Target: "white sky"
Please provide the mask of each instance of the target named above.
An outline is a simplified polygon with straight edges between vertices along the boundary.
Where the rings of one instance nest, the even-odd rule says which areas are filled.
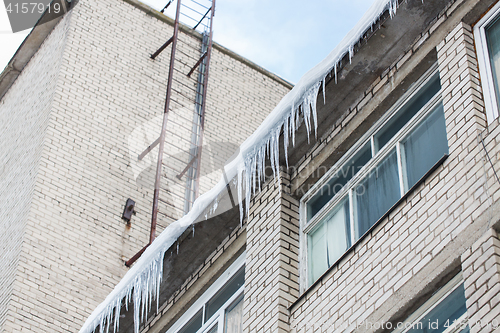
[[[324,58],[341,40],[346,34],[358,21],[374,0],[307,0],[217,0],[214,22],[214,40],[250,60],[291,82],[296,83],[301,76]],[[4,68],[27,34],[28,30],[14,34],[12,33],[4,5],[0,4],[0,68]],[[147,4],[157,9],[161,9],[169,0],[142,0]]]

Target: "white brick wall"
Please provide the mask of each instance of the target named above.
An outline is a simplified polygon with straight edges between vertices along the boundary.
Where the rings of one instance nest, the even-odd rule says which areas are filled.
[[[10,266],[0,278],[0,290],[11,295],[9,312],[6,316],[6,297],[1,298],[0,322],[5,321],[4,332],[77,332],[86,318],[128,271],[123,263],[148,243],[153,185],[135,180],[133,166],[137,155],[129,151],[130,138],[136,129],[144,125],[142,133],[150,143],[160,134],[153,119],[162,115],[168,71],[169,48],[153,61],[149,56],[171,36],[172,25],[122,0],[80,0],[74,9],[54,31],[1,102],[0,115],[8,130],[2,131],[2,161],[6,161],[0,188],[8,206],[7,233],[2,234],[2,251],[5,243],[13,251],[10,260],[1,263]],[[222,141],[239,145],[289,89],[280,81],[219,50],[214,48],[209,84],[205,142]],[[160,207],[165,215],[158,218],[160,231],[181,213],[183,207],[167,205]],[[179,50],[195,53],[200,41],[193,35],[181,32]],[[120,218],[127,198],[136,200],[136,213],[129,226]],[[201,180],[203,194],[221,175],[214,173]],[[211,160],[227,158],[231,153],[215,151]],[[153,175],[156,165],[157,148],[150,153]],[[171,185],[169,189],[179,194],[179,190]],[[170,185],[164,181],[163,191]],[[14,134],[24,130],[17,139]]]
[[[498,165],[498,150],[497,139],[500,128],[498,121],[486,127],[479,77],[470,27],[461,23],[437,46],[439,67],[449,146],[449,157],[420,185],[366,236],[335,265],[294,304],[286,311],[282,311],[279,321],[289,325],[289,332],[357,332],[376,331],[356,327],[356,323],[362,323],[366,321],[382,323],[395,319],[403,310],[412,308],[417,297],[426,288],[456,268],[461,256],[471,246],[482,235],[489,225],[496,222],[500,217],[491,207],[497,204],[500,186],[494,177],[493,170],[485,159],[479,134],[483,138],[494,165]],[[287,266],[279,261],[253,262],[251,257],[246,259],[248,265],[262,268],[255,276],[248,274],[246,282],[249,290],[245,297],[245,322],[250,331],[261,329],[277,329],[277,319],[269,320],[267,316],[278,308],[279,299],[296,297],[295,293],[273,293],[262,281],[275,281],[271,272],[286,271]],[[247,254],[258,253],[257,258],[276,255],[272,244],[283,244],[286,236],[264,232],[273,225],[280,215],[280,206],[260,200],[270,194],[264,191],[255,199],[252,211],[273,212],[272,217],[264,218],[254,225],[250,219],[248,226]],[[485,309],[496,307],[496,297],[483,301],[483,309],[474,317],[489,318],[495,313]],[[253,230],[262,230],[256,243],[250,238]],[[395,68],[393,75],[405,68],[405,64],[399,64]],[[280,200],[276,189],[273,198]],[[481,264],[492,258],[483,258]]]
[[[282,172],[279,178],[279,184],[273,180],[269,181],[260,193],[253,199],[249,214],[247,229],[247,248],[245,272],[245,292],[244,301],[243,332],[247,333],[254,332],[289,332],[288,307],[297,299],[299,291],[298,278],[299,225],[297,217],[298,213],[298,202],[290,196],[290,183],[287,175]]]
[[[43,145],[46,141],[46,133],[54,92],[58,77],[62,54],[66,43],[70,16],[66,16],[56,27],[31,60],[23,72],[0,102],[0,196],[2,217],[0,221],[0,242],[1,246],[0,275],[0,332],[22,332],[20,321],[27,321],[32,324],[41,319],[33,316],[25,319],[18,315],[16,309],[25,305],[26,299],[22,300],[12,296],[14,282],[22,281],[22,277],[16,274],[23,266],[19,262],[23,242],[26,238],[24,234],[38,173]],[[26,285],[27,292],[33,297],[38,297],[35,285]],[[34,253],[33,256],[44,256],[39,253]]]
[[[376,323],[406,319],[407,312],[414,309],[442,283],[461,268],[463,272],[469,317],[473,320],[481,319],[485,323],[499,317],[500,305],[497,289],[500,284],[500,246],[497,233],[489,228],[499,220],[500,188],[482,148],[481,137],[494,166],[498,166],[500,127],[498,120],[486,127],[482,97],[471,29],[468,25],[460,23],[439,43],[432,34],[437,32],[444,35],[441,30],[449,15],[453,14],[451,5],[435,19],[432,25],[398,61],[381,78],[377,79],[354,107],[347,111],[332,130],[324,135],[329,141],[357,116],[357,112],[370,103],[365,96],[378,98],[381,91],[392,85],[391,78],[408,71],[414,52],[427,42],[436,47],[449,145],[449,157],[440,166],[365,237],[303,295],[299,295],[298,256],[298,201],[290,195],[290,180],[287,175],[281,174],[280,185],[271,180],[252,201],[247,227],[247,251],[243,330],[248,332],[374,332],[375,329],[356,328],[356,324],[365,321]],[[300,162],[303,169],[326,145],[320,141]],[[491,332],[483,327],[471,324],[472,332]]]
[[[467,300],[467,309],[471,331],[472,333],[483,332],[494,332],[500,325],[500,241],[495,230],[491,229],[486,232],[484,236],[473,244],[471,248],[462,255],[462,266],[463,272],[465,293]]]
[[[320,332],[355,330],[355,324],[371,318],[381,322],[390,320],[400,306],[402,287],[417,280],[420,272],[427,266],[432,266],[452,245],[453,241],[486,211],[490,202],[485,190],[487,185],[491,194],[498,192],[498,185],[490,182],[492,175],[488,175],[488,185],[484,181],[482,153],[477,136],[484,127],[484,113],[481,100],[475,97],[480,91],[475,56],[471,51],[471,28],[460,23],[438,47],[438,58],[450,153],[449,158],[422,184],[366,237],[335,267],[292,309],[291,318],[292,332],[310,332],[312,327]],[[376,312],[382,308],[390,308],[384,303],[393,303],[391,312],[383,314]],[[492,147],[491,155],[496,155],[496,148]],[[407,296],[404,302],[412,302]]]
[[[145,124],[146,134],[155,131],[155,125],[148,122],[162,113],[167,71],[168,52],[152,62],[148,56],[171,34],[171,27],[137,8],[119,0],[81,0],[71,16],[67,16],[57,27],[0,104],[0,115],[3,121],[1,158],[5,165],[0,183],[9,218],[3,222],[7,231],[0,240],[11,249],[9,260],[0,262],[0,293],[12,296],[0,299],[0,322],[5,332],[76,332],[89,314],[106,296],[127,270],[122,264],[148,242],[152,187],[142,186],[135,180],[129,148],[129,135],[140,125]],[[412,299],[401,294],[444,255],[476,227],[486,225],[485,218],[500,196],[499,186],[487,162],[478,137],[480,133],[495,166],[499,157],[497,140],[500,130],[498,121],[486,126],[470,26],[459,24],[437,47],[450,155],[440,167],[297,302],[290,308],[298,296],[298,202],[289,195],[289,179],[283,174],[280,193],[272,181],[253,201],[247,229],[247,251],[244,332],[310,332],[355,331],[354,323],[370,318],[390,320],[397,311],[396,305],[383,312],[387,304],[408,303]],[[287,88],[268,76],[249,67],[216,48],[212,60],[208,98],[205,142],[241,142],[263,119],[262,109],[270,111]],[[466,239],[453,256],[462,258],[468,305],[472,318],[489,318],[498,305],[495,297],[475,296],[478,290],[496,290],[497,283],[480,282],[471,271],[477,269],[492,273],[482,278],[496,279],[499,275],[496,262],[498,236],[491,232],[482,240]],[[123,205],[129,196],[138,203],[130,228],[121,219]],[[215,172],[201,180],[202,192],[207,190],[221,175]],[[177,207],[163,207],[168,216],[159,223],[164,227],[178,214]],[[376,95],[383,80],[373,83],[369,96]],[[226,156],[230,153],[215,151],[211,163]],[[198,43],[191,35],[183,35],[184,43]],[[393,69],[391,76],[406,64],[402,59]],[[60,69],[49,66],[55,59],[60,59]],[[347,116],[340,121],[343,127],[352,119]],[[242,123],[246,131],[235,128]],[[473,332],[483,332],[473,326]]]

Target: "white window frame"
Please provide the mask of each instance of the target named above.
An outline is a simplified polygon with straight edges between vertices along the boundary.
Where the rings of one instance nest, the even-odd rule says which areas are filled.
[[[423,318],[437,306],[449,295],[457,288],[463,283],[463,279],[462,272],[458,274],[446,284],[442,287],[434,294],[422,305],[403,322],[404,323],[412,324],[418,322]],[[460,332],[464,328],[464,324],[466,325],[468,321],[467,311],[463,315],[443,331],[443,333],[453,333]],[[411,327],[406,328],[403,324],[401,328],[397,328],[391,333],[404,333],[411,329]]]
[[[246,251],[241,254],[219,278],[209,287],[187,311],[165,332],[168,333],[175,333],[182,329],[201,309],[202,312],[202,319],[205,314],[205,305],[220,289],[224,287],[227,282],[241,269],[245,266]],[[218,326],[217,333],[224,333],[225,310],[229,308],[244,295],[244,286],[241,286],[226,302],[207,322],[203,323],[206,320],[202,320],[202,327],[197,331],[201,333],[209,332],[217,322]]]
[[[300,243],[299,282],[300,292],[303,292],[316,281],[309,283],[307,247],[307,236],[326,216],[337,204],[347,196],[353,196],[354,186],[377,167],[384,158],[396,148],[398,166],[400,179],[401,198],[408,190],[408,184],[401,179],[404,160],[400,143],[427,115],[431,113],[438,104],[442,102],[442,96],[439,92],[423,106],[411,120],[400,129],[382,149],[378,150],[368,163],[359,170],[356,175],[349,180],[338,193],[337,193],[307,222],[307,203],[348,161],[370,141],[373,154],[374,135],[409,101],[419,92],[422,87],[438,73],[438,64],[436,63],[412,85],[408,92],[397,101],[382,118],[377,121],[357,142],[350,150],[341,157],[301,199],[299,212],[300,220]],[[351,246],[345,251],[348,252],[362,237],[356,238],[354,222],[354,209],[353,204],[354,200],[350,200],[350,226]]]
[[[481,84],[483,91],[487,119],[488,125],[499,116],[499,106],[497,100],[494,83],[493,74],[491,68],[491,64],[489,56],[486,34],[486,27],[494,20],[500,16],[500,1],[483,17],[477,23],[474,27],[474,37],[476,45],[479,69],[481,74]]]

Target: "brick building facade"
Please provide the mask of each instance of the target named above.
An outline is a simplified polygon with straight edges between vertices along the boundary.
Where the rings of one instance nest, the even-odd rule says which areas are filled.
[[[1,76],[0,124],[1,160],[0,195],[2,202],[0,281],[0,332],[77,332],[91,312],[107,295],[129,269],[123,264],[148,243],[154,185],[147,176],[154,176],[158,147],[140,163],[136,156],[157,138],[164,105],[170,53],[167,49],[154,60],[149,57],[173,34],[173,23],[171,19],[139,2],[118,0],[90,1],[82,0],[63,16],[34,28]],[[208,163],[201,164],[207,171],[200,180],[200,192],[204,193],[221,175],[216,166],[226,160],[292,86],[287,82],[219,45],[214,45],[209,78],[204,139]],[[183,25],[180,30],[179,55],[192,54],[193,59],[200,56],[201,34]],[[183,206],[170,203],[170,207],[159,220],[159,231],[183,214]],[[127,197],[135,200],[135,213],[129,226],[121,217]],[[162,184],[173,195],[184,196],[184,186],[164,180]],[[177,99],[186,106],[172,112],[169,126],[175,122],[176,112],[194,112],[189,102]],[[179,137],[184,135],[179,126],[170,131]],[[20,65],[31,51],[32,57],[23,69]],[[172,146],[166,145],[166,154],[172,154]],[[16,80],[7,81],[17,74]]]
[[[155,306],[140,323],[141,332],[183,333],[242,332],[494,332],[500,325],[500,221],[500,187],[497,139],[500,131],[496,63],[496,33],[500,4],[493,0],[402,0],[394,18],[387,10],[355,46],[351,60],[348,54],[329,76],[317,102],[318,130],[316,138],[308,135],[303,123],[297,130],[294,147],[289,147],[287,160],[280,156],[281,172],[252,197],[248,215],[240,225],[238,207],[233,206],[214,218],[200,218],[195,231],[186,230],[165,256],[158,312]],[[58,267],[37,268],[37,280],[55,273],[64,280],[72,269],[92,275],[84,286],[77,283],[48,297],[37,294],[54,288],[23,277],[36,269],[27,264],[45,262],[31,249],[47,235],[39,232],[39,200],[52,200],[47,191],[72,203],[71,186],[67,191],[33,180],[33,203],[26,208],[26,239],[19,253],[19,274],[11,292],[12,322],[4,319],[4,327],[28,325],[35,319],[21,317],[30,291],[37,301],[64,303],[62,320],[44,313],[36,316],[37,324],[58,331],[77,331],[91,311],[123,274],[95,277],[96,273],[109,271],[110,259],[125,240],[119,231],[98,248],[86,249],[96,260],[77,265],[68,264],[70,257]],[[82,237],[99,239],[102,226],[80,212],[76,230]],[[121,309],[120,332],[134,332],[131,306]],[[43,147],[38,174],[45,175],[56,165],[47,157],[51,149]],[[56,86],[52,106],[57,101],[59,82],[67,75],[63,65],[75,59],[62,57],[60,78],[43,83]],[[81,10],[76,7],[73,16],[81,18],[92,13],[82,0]],[[265,76],[256,80],[256,90],[263,79],[286,90],[275,79]],[[49,116],[44,142],[53,142]],[[66,37],[64,52],[71,48],[75,32]],[[151,17],[122,2],[136,16]],[[119,212],[125,195],[117,200],[114,211]],[[71,32],[71,22],[84,23],[84,19],[66,19]],[[53,127],[58,126],[60,111],[54,113]],[[54,246],[55,230],[45,243]],[[247,108],[254,111],[254,101],[249,100]],[[254,99],[261,101],[259,90]]]
[[[500,11],[500,3],[488,0],[429,0],[423,1],[402,1],[394,18],[386,11],[355,47],[353,59],[346,55],[336,73],[330,73],[325,88],[326,102],[320,90],[317,103],[318,125],[317,139],[308,137],[303,125],[297,130],[295,147],[289,148],[288,163],[280,156],[281,174],[268,181],[261,191],[253,196],[248,214],[240,227],[236,213],[233,229],[214,251],[198,254],[205,258],[168,296],[141,324],[141,332],[428,332],[494,332],[500,328],[500,221],[500,187],[497,140],[500,130],[495,65],[495,29]],[[180,238],[177,243],[186,248],[196,241],[196,236]],[[164,275],[164,284],[174,283],[175,277]],[[182,260],[184,254],[182,250],[172,254]],[[129,327],[122,327],[120,332],[132,332]]]

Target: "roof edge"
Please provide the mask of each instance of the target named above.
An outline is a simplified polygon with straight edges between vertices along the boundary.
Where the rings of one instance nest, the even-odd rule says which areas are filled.
[[[46,10],[42,15],[31,31],[26,37],[6,66],[0,74],[0,102],[6,94],[35,54],[56,25],[61,21],[63,17],[69,13],[73,6],[65,1],[61,1],[61,3],[65,8],[65,13],[62,15],[55,16],[54,11],[51,13]],[[52,0],[51,4],[55,2]]]

